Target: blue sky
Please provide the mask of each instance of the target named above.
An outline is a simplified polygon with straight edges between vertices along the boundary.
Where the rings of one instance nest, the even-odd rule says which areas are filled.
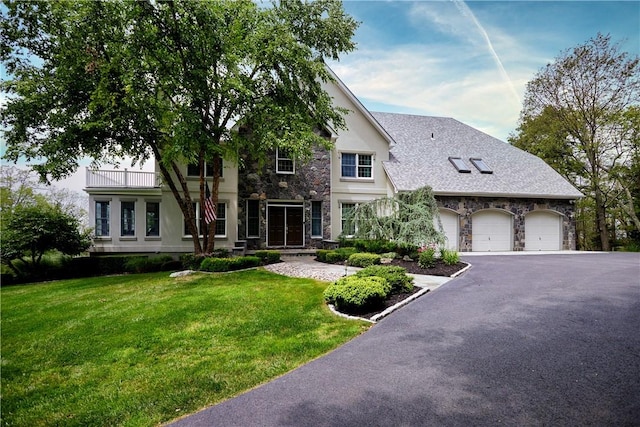
[[[351,0],[343,2],[346,11],[361,23],[355,38],[358,44],[358,50],[329,65],[369,110],[452,117],[503,140],[516,129],[526,85],[539,70],[559,56],[562,51],[584,43],[599,33],[611,34],[613,40],[621,43],[621,49],[633,55],[640,55],[640,1],[630,1],[360,1]]]

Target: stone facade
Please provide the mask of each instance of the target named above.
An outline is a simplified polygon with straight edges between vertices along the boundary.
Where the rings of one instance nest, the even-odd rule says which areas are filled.
[[[508,212],[513,216],[513,235],[514,239],[513,246],[513,251],[521,251],[525,249],[525,216],[529,213],[536,211],[552,211],[560,215],[562,219],[562,250],[576,250],[576,227],[574,215],[574,206],[569,200],[541,199],[492,198],[465,196],[435,196],[439,207],[449,209],[456,212],[459,216],[459,251],[468,252],[472,250],[472,244],[473,214],[483,210],[493,209]]]
[[[240,240],[246,240],[248,249],[265,248],[267,240],[267,204],[285,201],[302,205],[304,214],[304,246],[308,248],[321,248],[324,239],[330,239],[331,233],[331,220],[330,216],[331,208],[331,154],[327,149],[317,148],[314,152],[312,158],[304,164],[295,163],[295,173],[291,174],[276,173],[275,160],[275,152],[271,157],[271,161],[260,169],[258,163],[248,163],[244,170],[239,170],[238,201],[238,235]],[[247,200],[259,200],[260,224],[260,238],[247,238],[246,216]],[[322,221],[323,237],[312,237],[311,222],[311,205],[314,200],[322,203]]]

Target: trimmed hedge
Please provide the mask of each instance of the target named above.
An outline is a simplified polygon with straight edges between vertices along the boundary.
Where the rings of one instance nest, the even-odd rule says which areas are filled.
[[[261,260],[256,256],[243,256],[245,257],[223,258],[205,258],[200,265],[200,270],[212,272],[224,272],[257,267],[261,264]]]
[[[281,256],[280,252],[276,250],[259,250],[255,252],[255,256],[259,258],[264,265],[269,264],[280,262]]]
[[[332,263],[332,264],[340,262],[345,261],[352,255],[358,251],[352,247],[345,247],[332,250],[323,250],[321,249],[316,251],[317,260],[321,262]]]
[[[366,277],[348,276],[340,279],[325,289],[323,296],[328,303],[333,304],[340,310],[360,310],[379,307],[384,301],[392,288],[387,281],[380,277]]]
[[[173,260],[173,258],[169,255],[162,255],[164,256],[144,257],[133,257],[126,261],[124,267],[127,272],[142,273],[164,271],[177,270],[181,267],[181,263]]]
[[[383,278],[388,282],[391,287],[391,293],[395,293],[408,292],[413,290],[413,278],[406,274],[406,269],[400,266],[378,265],[373,265],[360,270],[354,275],[357,277],[367,277],[374,276]]]
[[[366,267],[377,264],[380,264],[381,256],[377,254],[367,253],[356,253],[349,256],[348,261],[348,265],[356,267]]]

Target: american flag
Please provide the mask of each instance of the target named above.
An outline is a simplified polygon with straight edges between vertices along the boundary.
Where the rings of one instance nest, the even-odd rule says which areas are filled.
[[[209,188],[208,183],[206,183],[206,197],[204,203],[204,212],[205,220],[206,224],[209,224],[217,219],[216,212],[216,207],[213,201]]]

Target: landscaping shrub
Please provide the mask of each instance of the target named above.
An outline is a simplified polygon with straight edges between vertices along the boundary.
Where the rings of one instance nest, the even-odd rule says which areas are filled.
[[[364,252],[380,254],[390,252],[395,252],[397,247],[395,243],[385,240],[354,240],[354,247],[360,252]]]
[[[142,273],[165,271],[164,269],[168,263],[173,262],[173,258],[168,255],[161,255],[163,256],[145,257],[138,257],[138,256],[129,258],[125,263],[124,267],[127,272]]]
[[[243,257],[228,258],[231,262],[231,270],[237,270],[251,268],[260,266],[261,262],[260,258],[256,256],[241,256]]]
[[[408,292],[413,290],[413,278],[406,274],[406,269],[399,266],[377,265],[373,265],[360,270],[354,275],[357,277],[370,277],[372,276],[384,278],[388,282],[391,287],[390,293],[395,293]]]
[[[367,308],[374,308],[380,306],[384,301],[388,295],[391,287],[386,280],[380,277],[366,277],[348,276],[338,280],[325,289],[324,293],[324,297],[327,302],[335,305],[338,310],[357,310]]]
[[[197,270],[201,267],[202,262],[206,257],[203,255],[196,255],[192,253],[188,253],[186,254],[182,254],[179,259],[180,259],[183,268],[189,270]]]
[[[454,265],[458,263],[459,261],[459,255],[457,251],[445,249],[443,249],[445,248],[441,249],[441,258],[444,263],[448,265]]]
[[[367,267],[376,264],[380,264],[381,257],[377,254],[367,253],[356,253],[349,256],[348,261],[348,265],[356,267]]]
[[[417,246],[405,243],[402,243],[397,245],[396,252],[400,257],[408,256],[413,259],[417,259],[418,257],[418,248]]]
[[[231,256],[231,252],[228,249],[224,248],[219,248],[221,249],[216,249],[211,253],[211,257],[222,258],[228,258]]]
[[[330,263],[336,263],[341,262],[346,260],[353,254],[357,252],[356,248],[350,247],[340,248],[333,250],[320,250],[316,251],[318,261]]]
[[[332,252],[332,250],[322,249],[318,249],[316,252],[316,260],[320,262],[327,262],[327,254],[331,252]]]
[[[273,250],[259,250],[255,252],[255,256],[259,258],[263,264],[271,264],[279,262],[281,255],[279,251]]]
[[[216,258],[208,257],[203,259],[199,268],[201,270],[211,272],[225,272],[231,270],[231,265],[230,258]]]
[[[260,265],[260,258],[253,256],[244,256],[246,257],[223,258],[208,257],[203,260],[200,266],[200,270],[212,272],[224,272],[256,267]]]
[[[436,256],[435,258],[436,248],[427,247],[419,254],[418,263],[421,268],[431,268],[435,267],[436,261]]]

